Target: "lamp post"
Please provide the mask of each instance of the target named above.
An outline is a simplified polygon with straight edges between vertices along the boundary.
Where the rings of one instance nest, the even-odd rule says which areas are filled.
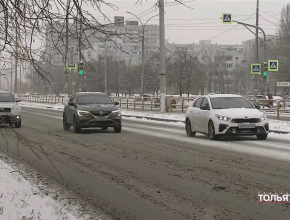
[[[144,90],[144,66],[145,60],[144,62],[145,56],[144,46],[145,44],[145,27],[148,22],[153,18],[159,15],[155,15],[148,19],[145,23],[144,25],[143,23],[139,17],[134,14],[130,12],[125,12],[132,15],[137,18],[140,22],[142,26],[142,34],[143,32],[142,41],[142,61],[141,78],[141,97],[143,96]]]

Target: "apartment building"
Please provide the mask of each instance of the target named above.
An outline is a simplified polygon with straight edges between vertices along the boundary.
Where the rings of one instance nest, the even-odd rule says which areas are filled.
[[[107,56],[113,56],[117,60],[122,60],[129,61],[133,64],[137,64],[141,63],[142,51],[143,26],[138,23],[138,21],[129,21],[125,22],[125,18],[121,16],[115,16],[114,20],[114,24],[106,26],[106,30],[109,32],[115,32],[115,35],[110,35],[110,37],[101,32],[95,34],[95,30],[87,30],[85,33],[86,36],[91,36],[86,38],[84,45],[83,55],[86,61],[89,61],[94,59],[98,59],[99,56],[104,57],[105,53],[105,44],[107,47]],[[144,40],[145,44],[144,48],[145,54],[145,58],[148,59],[154,53],[159,52],[159,26],[155,25],[146,25],[144,29]]]
[[[216,80],[218,79],[217,72],[223,76],[224,80],[229,87],[228,91],[233,92],[235,87],[234,79],[242,63],[245,62],[245,51],[243,45],[225,45],[211,44],[211,40],[202,40],[197,44],[167,44],[167,49],[166,56],[175,56],[178,51],[186,51],[188,55],[192,57],[196,60],[208,67],[213,67],[205,69],[207,78],[212,77],[216,79],[210,83],[215,84]],[[222,89],[213,85],[211,86],[216,88],[214,92],[219,93]]]

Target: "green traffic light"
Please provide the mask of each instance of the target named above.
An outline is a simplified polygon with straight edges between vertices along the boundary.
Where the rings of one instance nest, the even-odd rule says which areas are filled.
[[[267,72],[264,72],[264,76],[267,76]]]
[[[83,75],[84,71],[83,73],[83,70],[80,70],[79,73],[81,75]]]

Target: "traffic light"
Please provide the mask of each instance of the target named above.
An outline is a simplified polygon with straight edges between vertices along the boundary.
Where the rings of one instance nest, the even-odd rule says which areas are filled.
[[[85,62],[81,61],[79,63],[79,75],[83,75],[84,73],[84,63]]]
[[[263,76],[265,81],[267,81],[268,71],[268,63],[267,62],[263,62],[262,64],[263,68]]]

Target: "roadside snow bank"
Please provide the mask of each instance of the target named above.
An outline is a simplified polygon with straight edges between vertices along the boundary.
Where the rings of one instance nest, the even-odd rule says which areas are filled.
[[[0,219],[6,220],[13,219],[30,219],[53,220],[57,220],[61,219],[70,220],[78,220],[72,214],[66,213],[62,206],[58,204],[53,200],[47,196],[39,192],[37,188],[35,187],[21,175],[21,172],[14,171],[10,166],[5,163],[0,159]]]

